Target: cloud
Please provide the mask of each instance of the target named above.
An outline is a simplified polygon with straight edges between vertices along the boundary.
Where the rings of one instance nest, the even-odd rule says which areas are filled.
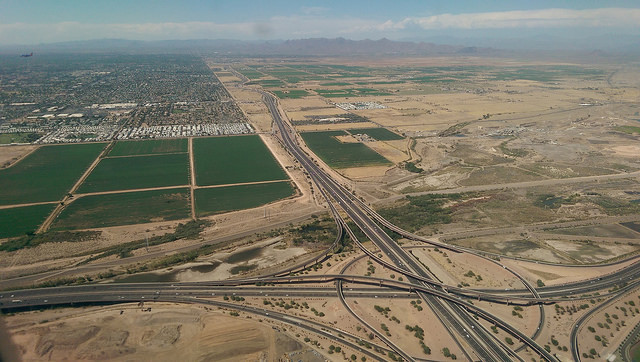
[[[435,29],[475,29],[524,28],[575,27],[637,27],[640,22],[640,9],[606,8],[596,9],[577,10],[569,9],[551,9],[516,11],[457,14],[443,14],[427,17],[414,18],[410,17],[391,25],[396,29],[404,29],[414,25],[426,30]]]
[[[313,6],[315,7],[303,7],[301,8],[301,12],[306,15],[318,15],[323,14],[329,12],[330,9],[325,7]]]
[[[262,22],[217,23],[213,22],[171,22],[128,24],[106,24],[71,22],[62,22],[50,24],[30,24],[24,23],[0,24],[0,44],[27,44],[103,38],[121,38],[137,40],[160,40],[205,38],[212,39],[224,38],[245,40],[254,39],[287,39],[311,37],[333,37],[342,36],[356,39],[389,37],[418,36],[426,30],[471,29],[550,28],[587,27],[591,29],[620,28],[640,29],[640,9],[630,9],[610,8],[579,10],[565,9],[553,9],[437,15],[426,17],[409,17],[396,21],[390,19],[383,21],[355,17],[346,15],[334,16],[321,8],[304,8],[306,14],[274,17]]]

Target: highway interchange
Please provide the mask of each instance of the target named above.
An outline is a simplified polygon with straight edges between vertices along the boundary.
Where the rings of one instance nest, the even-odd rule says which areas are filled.
[[[339,298],[343,306],[378,338],[373,345],[383,353],[393,352],[405,360],[423,360],[401,349],[375,327],[370,325],[352,309],[348,300],[352,298],[420,298],[430,307],[469,360],[494,361],[523,360],[516,352],[525,346],[545,360],[556,361],[556,357],[548,352],[535,340],[543,327],[545,318],[543,304],[588,298],[585,294],[618,286],[606,303],[610,303],[621,295],[637,288],[640,283],[640,261],[601,277],[563,285],[535,288],[522,277],[496,260],[471,250],[423,239],[405,231],[386,221],[324,171],[300,146],[297,135],[283,118],[274,95],[263,93],[264,99],[278,129],[277,135],[285,148],[305,170],[327,201],[339,231],[338,236],[330,249],[315,258],[282,272],[263,277],[200,283],[119,283],[5,291],[0,296],[0,308],[8,311],[19,308],[90,303],[125,303],[145,301],[158,301],[201,304],[239,310],[300,328],[324,337],[336,340],[374,360],[385,360],[384,355],[362,347],[360,337],[315,321],[241,303],[215,301],[211,297],[226,295],[261,297]],[[384,231],[383,226],[407,238],[426,243],[424,247],[435,246],[457,252],[472,253],[505,268],[523,283],[523,289],[505,290],[474,290],[447,285],[438,281],[410,252],[410,247],[401,247]],[[287,275],[321,261],[330,255],[342,237],[343,230],[369,259],[405,276],[407,281],[348,275],[345,266],[341,274],[325,275]],[[531,336],[524,335],[506,321],[468,302],[471,298],[499,303],[529,305],[540,305],[540,320],[536,332]],[[522,345],[508,346],[477,321],[476,317],[487,320],[513,336]],[[577,335],[583,322],[605,304],[601,304],[578,320],[571,332],[571,349],[574,360],[580,360]],[[348,226],[345,216],[376,246],[376,252],[367,249]],[[385,259],[377,256],[378,252],[384,254]]]

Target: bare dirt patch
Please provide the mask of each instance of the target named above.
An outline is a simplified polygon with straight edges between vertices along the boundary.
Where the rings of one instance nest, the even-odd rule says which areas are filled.
[[[382,323],[388,328],[389,338],[401,348],[413,356],[417,356],[429,359],[445,360],[441,348],[446,347],[457,356],[464,356],[444,326],[439,322],[436,316],[424,302],[417,299],[404,299],[390,300],[366,299],[350,300],[349,304],[355,312],[378,330],[383,331]],[[424,344],[432,350],[430,356],[424,353],[417,337],[406,326],[413,327],[417,325],[424,329]],[[376,304],[382,308],[390,308],[386,316],[375,309]],[[398,321],[392,319],[394,316]]]
[[[375,123],[365,122],[358,122],[354,123],[328,123],[301,125],[296,126],[296,128],[299,132],[316,131],[341,130],[344,130],[354,128],[367,128],[376,127]]]
[[[512,268],[533,283],[540,279],[547,285],[552,285],[578,281],[598,277],[621,269],[637,261],[637,258],[619,264],[613,265],[576,267],[544,264],[540,264],[533,262],[528,262],[520,260],[506,259],[502,259],[502,263]]]
[[[38,146],[26,145],[13,145],[11,146],[0,146],[0,169],[8,167],[24,157],[26,155],[38,148]]]
[[[28,271],[27,265],[33,264],[32,271],[41,270],[47,266],[53,266],[56,264],[44,263],[44,261],[57,260],[63,260],[67,258],[71,255],[76,255],[86,253],[103,248],[149,237],[164,235],[173,231],[179,222],[177,221],[171,221],[134,225],[119,226],[101,229],[102,233],[99,237],[93,240],[81,242],[71,242],[45,243],[41,244],[36,247],[23,249],[13,252],[0,252],[0,273],[5,273],[5,275],[13,275],[17,271],[22,270],[22,272]],[[72,260],[77,261],[77,258]]]
[[[445,272],[445,277],[441,279],[447,283],[453,285],[463,285],[472,288],[518,288],[522,287],[522,283],[512,274],[499,266],[482,258],[466,253],[455,253],[444,250],[436,251],[430,248],[428,249],[413,249],[411,252],[426,264],[431,266],[437,263],[438,269]],[[436,269],[431,270],[440,277]]]
[[[352,179],[364,179],[369,178],[380,177],[384,176],[389,169],[389,167],[385,166],[373,166],[371,167],[360,167],[348,168],[340,169],[340,173],[341,173],[346,177]]]
[[[238,270],[256,271],[274,266],[303,255],[307,253],[307,250],[301,247],[287,247],[280,237],[267,240],[251,245],[213,254],[202,259],[197,263],[190,263],[174,268],[171,272],[175,275],[174,280],[188,282],[221,280],[226,279],[239,274]],[[212,266],[210,272],[206,266]],[[162,274],[163,272],[154,274]]]
[[[553,247],[555,249],[566,253],[576,260],[586,263],[593,263],[605,261],[619,255],[623,255],[637,250],[637,246],[620,244],[595,243],[587,242],[578,242],[563,240],[546,240],[546,243]]]
[[[305,352],[309,349],[282,332],[278,332],[267,325],[249,320],[228,316],[219,311],[209,311],[205,308],[167,303],[154,303],[145,305],[152,308],[150,312],[144,312],[134,304],[129,304],[103,308],[91,307],[80,309],[60,309],[14,315],[5,319],[24,360],[151,360],[255,360],[276,361],[290,352]]]
[[[366,142],[365,144],[369,147],[387,159],[396,164],[405,161],[409,158],[407,154],[399,149],[386,142],[380,141]]]
[[[359,142],[354,136],[350,135],[343,135],[339,136],[335,136],[336,139],[342,143],[359,143]]]
[[[640,153],[640,146],[634,145],[622,145],[620,146],[616,146],[612,148],[613,152],[617,155],[624,157],[632,157],[637,158]]]

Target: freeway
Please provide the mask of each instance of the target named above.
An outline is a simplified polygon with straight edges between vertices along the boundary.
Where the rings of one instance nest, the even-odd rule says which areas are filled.
[[[640,279],[640,260],[626,267],[612,273],[593,278],[574,282],[542,287],[536,289],[540,295],[549,298],[570,295],[575,295],[589,293],[609,288],[616,285],[621,286],[631,283]],[[507,291],[491,289],[481,289],[485,292],[495,294],[524,295],[527,291],[520,289],[516,289]]]
[[[199,285],[193,285],[162,283],[150,283],[122,284],[115,283],[109,284],[42,288],[14,291],[7,291],[0,294],[0,308],[8,310],[17,308],[42,306],[71,303],[89,295],[111,295],[115,301],[122,299],[133,300],[154,299],[155,296],[162,295],[188,296],[201,298],[227,296],[233,296],[273,298],[336,298],[337,294],[335,287],[239,287]],[[416,298],[415,292],[400,291],[384,288],[347,288],[344,293],[349,297],[360,298]],[[12,302],[17,299],[21,302]]]
[[[292,296],[325,297],[336,296],[334,288],[328,288],[323,285],[340,281],[369,287],[358,287],[349,289],[347,294],[358,293],[352,296],[360,296],[375,295],[397,297],[413,295],[417,292],[427,293],[440,296],[445,295],[457,301],[462,301],[466,299],[478,299],[491,302],[526,306],[543,303],[552,303],[558,301],[577,301],[581,298],[541,299],[527,297],[520,301],[516,298],[509,300],[501,296],[494,297],[490,294],[478,296],[473,294],[455,293],[451,290],[438,290],[419,284],[369,276],[338,274],[318,274],[281,277],[265,277],[208,282],[138,283],[113,283],[93,284],[47,288],[37,288],[3,292],[0,296],[14,295],[21,299],[30,298],[39,298],[55,291],[65,294],[77,294],[88,293],[98,290],[110,290],[115,294],[120,291],[141,290],[156,290],[175,291],[184,290],[204,292],[229,293],[248,296],[269,296]],[[640,285],[640,281],[634,281],[630,286]],[[6,303],[1,307],[6,308]],[[604,293],[601,297],[607,297]]]
[[[429,274],[415,259],[399,247],[376,223],[371,220],[353,200],[352,195],[330,177],[314,162],[310,159],[293,139],[294,133],[282,118],[277,106],[276,98],[272,94],[264,93],[264,100],[278,128],[281,139],[285,147],[301,164],[319,187],[324,188],[331,197],[370,240],[386,255],[391,259],[392,263],[403,269],[409,274],[417,274],[428,278]],[[446,320],[448,326],[462,336],[467,335],[466,341],[481,360],[508,360],[515,354],[505,347],[482,326],[456,304],[452,303],[443,303],[438,299],[421,292],[420,295],[442,319]],[[556,360],[552,356],[531,339],[525,337],[524,341],[532,348],[548,360]],[[409,280],[416,283],[421,282],[408,276]]]
[[[420,270],[406,255],[393,250],[395,243],[353,204],[351,198],[346,196],[346,192],[321,170],[300,148],[291,138],[293,132],[287,128],[277,107],[276,98],[265,92],[264,99],[280,132],[280,136],[286,149],[298,160],[319,187],[324,188],[368,238],[374,242],[392,261],[396,265],[407,271],[413,271]],[[421,296],[441,318],[446,320],[449,331],[456,330],[459,335],[468,335],[467,330],[477,330],[463,323],[470,322],[477,325],[466,313],[457,313],[451,310],[452,306],[446,308],[440,300],[421,294]],[[474,334],[474,338],[468,337],[468,341],[472,346],[473,350],[479,354],[479,358],[485,360],[495,360],[494,352],[502,350],[496,346],[486,347],[486,343],[492,343],[493,339],[478,338]],[[499,360],[509,360],[503,354]],[[413,270],[409,270],[406,265],[410,265]],[[453,339],[457,341],[456,337],[452,334]],[[478,330],[482,328],[478,323]]]

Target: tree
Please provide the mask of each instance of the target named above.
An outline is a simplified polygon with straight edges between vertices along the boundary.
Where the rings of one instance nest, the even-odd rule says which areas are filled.
[[[448,348],[446,347],[442,349],[443,353],[444,356],[446,357],[450,357],[451,355],[451,354]]]
[[[506,343],[510,345],[513,345],[514,342],[513,341],[510,337],[506,337],[505,340]]]

